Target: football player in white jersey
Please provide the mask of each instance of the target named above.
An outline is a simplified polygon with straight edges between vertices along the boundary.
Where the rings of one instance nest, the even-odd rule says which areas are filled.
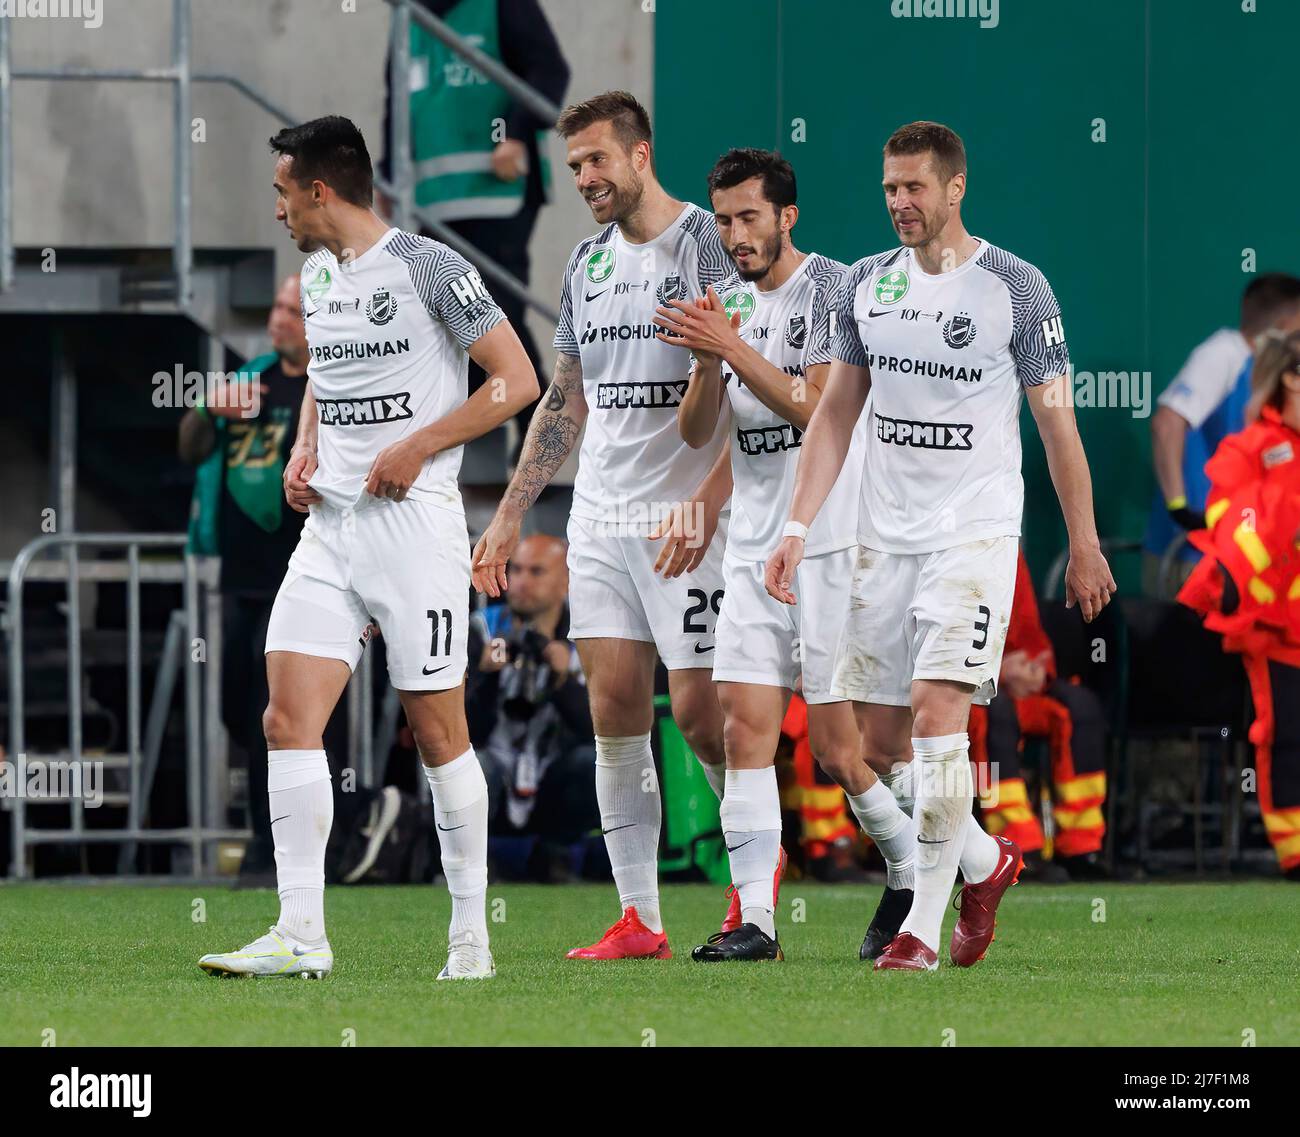
[[[520,341],[468,262],[441,243],[392,228],[373,211],[372,167],[363,136],[346,118],[329,115],[274,135],[276,215],[308,259],[303,269],[301,298],[309,347],[308,384],[295,445],[283,476],[289,505],[309,515],[271,612],[266,645],[270,700],[263,719],[269,754],[268,780],[281,916],[268,933],[239,951],[203,957],[199,965],[214,975],[325,976],[334,964],[323,912],[324,858],[333,815],[330,775],[322,739],[323,730],[360,657],[373,619],[384,636],[390,680],[399,693],[429,781],[452,910],[448,959],[438,979],[487,978],[495,973],[485,920],[488,787],[468,737],[463,705],[470,572],[467,528],[457,482],[463,444],[500,425],[537,396],[538,383]],[[471,356],[491,378],[467,399],[467,366]]]
[[[801,606],[790,609],[767,594],[763,579],[765,559],[779,542],[788,511],[802,437],[821,394],[831,358],[831,302],[847,270],[840,262],[796,249],[791,235],[798,216],[795,173],[786,159],[770,151],[736,148],[720,158],[707,179],[715,217],[736,271],[699,303],[674,302],[659,311],[655,322],[693,350],[697,363],[677,416],[682,435],[691,446],[708,445],[721,419],[730,433],[729,469],[735,482],[724,564],[725,597],[719,618],[713,673],[725,718],[726,788],[720,812],[743,922],[694,949],[693,958],[702,962],[780,959],[770,882],[780,857],[781,810],[774,760],[785,708],[799,679],[808,708],[810,746],[821,767],[844,788],[856,817],[884,854],[888,869],[887,892],[862,950],[872,959],[893,938],[910,906],[914,844],[910,820],[864,760],[851,704],[830,692],[837,645],[848,614],[866,426],[856,428],[847,459],[812,530],[793,585]]]
[[[673,717],[702,764],[716,795],[722,797],[725,773],[720,710],[711,677],[715,619],[722,599],[722,533],[712,542],[726,494],[679,508],[704,480],[725,444],[721,426],[707,446],[686,448],[677,430],[676,409],[687,387],[690,359],[688,349],[656,339],[655,304],[697,295],[726,275],[730,266],[711,213],[670,197],[655,177],[649,116],[632,95],[615,90],[567,108],[557,122],[577,188],[602,230],[578,245],[565,270],[555,345],[559,352],[552,386],[534,415],[515,475],[473,557],[475,586],[495,597],[506,589],[506,564],[519,539],[522,517],[572,451],[585,424],[568,533],[572,630],[589,686],[596,737],[596,790],[622,915],[596,943],[567,953],[575,959],[668,958],[671,953],[660,915],[657,869],[661,808],[650,738],[655,653],[668,670]],[[658,540],[682,517],[699,557],[691,572],[657,575]]]
[[[865,405],[868,424],[852,601],[832,689],[854,701],[865,753],[918,823],[914,899],[900,932],[876,961],[876,969],[937,969],[941,925],[958,866],[964,878],[960,914],[948,948],[953,964],[968,967],[983,957],[993,936],[996,907],[1019,873],[1021,854],[1015,843],[983,833],[971,815],[972,787],[966,730],[971,702],[987,703],[994,693],[1012,602],[1023,500],[1019,424],[1022,389],[1041,434],[1070,539],[1067,597],[1091,621],[1117,588],[1097,540],[1088,467],[1073,414],[1068,355],[1059,306],[1037,268],[967,232],[960,216],[966,181],[965,149],[955,133],[938,123],[916,122],[896,130],[884,147],[884,197],[902,247],[855,263],[835,303],[837,331],[827,386],[804,439],[786,533],[767,564],[766,587],[789,604],[806,539],[841,469]]]

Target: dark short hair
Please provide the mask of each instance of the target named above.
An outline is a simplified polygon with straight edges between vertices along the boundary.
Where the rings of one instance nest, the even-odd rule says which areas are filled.
[[[643,141],[652,145],[652,130],[649,116],[643,105],[628,91],[613,90],[595,96],[582,102],[572,104],[563,110],[556,123],[556,132],[566,139],[592,125],[603,122],[610,122],[623,148],[630,152],[636,144]]]
[[[1300,279],[1285,273],[1265,273],[1254,278],[1244,289],[1241,304],[1241,325],[1248,329],[1262,329],[1270,326],[1283,309],[1300,303]]]
[[[300,186],[316,180],[322,181],[344,200],[354,205],[369,207],[373,202],[373,173],[371,161],[363,136],[353,122],[343,116],[329,115],[283,129],[268,140],[272,151],[292,158],[292,175]]]
[[[754,178],[761,179],[763,195],[778,213],[787,206],[796,205],[797,191],[795,174],[790,163],[777,152],[754,148],[733,148],[719,158],[707,178],[708,191],[711,197],[715,190],[730,188]]]
[[[893,133],[885,144],[883,152],[885,156],[913,155],[933,152],[936,171],[942,183],[947,184],[956,174],[965,174],[967,169],[965,148],[959,136],[946,125],[929,121],[916,121],[900,127]]]

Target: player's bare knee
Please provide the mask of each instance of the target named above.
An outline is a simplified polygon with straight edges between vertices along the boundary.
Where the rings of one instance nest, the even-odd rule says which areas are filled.
[[[412,728],[412,733],[421,761],[427,766],[440,765],[457,757],[467,749],[467,743],[462,732],[454,728],[452,724],[430,722]]]
[[[745,764],[760,756],[758,752],[762,746],[763,737],[765,733],[761,724],[742,714],[732,713],[727,716],[723,732],[724,754],[730,757],[733,763],[739,762]]]
[[[864,774],[864,765],[861,747],[858,740],[815,738],[810,735],[810,747],[814,758],[823,772],[841,786],[860,781]]]
[[[298,736],[301,732],[294,721],[293,717],[283,705],[272,701],[267,706],[262,717],[262,724],[268,750],[307,748],[300,745]]]
[[[710,765],[715,765],[725,762],[725,754],[723,734],[711,716],[701,714],[693,710],[688,710],[676,716],[677,724],[688,744],[699,759]]]

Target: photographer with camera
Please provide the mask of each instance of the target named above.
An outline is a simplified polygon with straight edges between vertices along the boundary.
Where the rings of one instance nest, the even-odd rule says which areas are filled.
[[[600,822],[591,772],[595,759],[594,734],[587,688],[574,646],[566,637],[568,628],[566,542],[556,537],[535,534],[521,541],[508,566],[508,588],[502,601],[473,614],[469,628],[466,709],[471,740],[488,781],[490,830],[496,836],[526,834],[537,837],[531,874],[542,879],[565,879],[568,848]]]

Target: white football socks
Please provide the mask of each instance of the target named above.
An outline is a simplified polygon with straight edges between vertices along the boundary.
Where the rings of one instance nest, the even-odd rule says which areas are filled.
[[[456,943],[471,939],[476,946],[487,947],[489,942],[486,915],[488,812],[488,789],[482,769],[472,747],[450,762],[437,767],[423,767],[432,797],[443,872],[453,902],[448,942]]]
[[[973,786],[968,753],[968,734],[963,733],[944,736],[912,739],[913,763],[920,766],[914,777],[916,832],[917,840],[914,893],[911,909],[899,931],[910,933],[937,953],[942,922],[956,876],[963,840],[963,829],[971,815]]]
[[[268,750],[268,793],[281,909],[277,928],[307,946],[315,946],[325,941],[324,903],[324,874],[326,846],[332,825],[334,805],[328,761],[324,750]]]
[[[769,936],[775,937],[773,893],[775,873],[780,855],[781,821],[780,801],[775,766],[760,769],[727,769],[725,779],[725,789],[720,810],[721,822],[729,856],[732,880],[739,896],[743,922],[755,924]]]
[[[657,859],[661,822],[661,808],[658,781],[651,748],[650,734],[615,737],[597,735],[595,786],[607,850],[622,909],[635,907],[642,922],[653,932],[662,932],[657,873]]]
[[[887,874],[886,886],[891,889],[910,889],[914,887],[915,831],[910,817],[900,807],[887,785],[878,779],[866,791],[856,796],[844,794],[863,830],[877,846],[886,862]]]
[[[998,846],[991,836],[985,832],[972,812],[965,825],[960,862],[963,879],[968,883],[981,883],[993,872],[998,860]],[[880,776],[880,781],[888,786],[900,808],[911,817],[914,811],[914,793],[913,789],[914,761],[899,765],[894,771]]]

